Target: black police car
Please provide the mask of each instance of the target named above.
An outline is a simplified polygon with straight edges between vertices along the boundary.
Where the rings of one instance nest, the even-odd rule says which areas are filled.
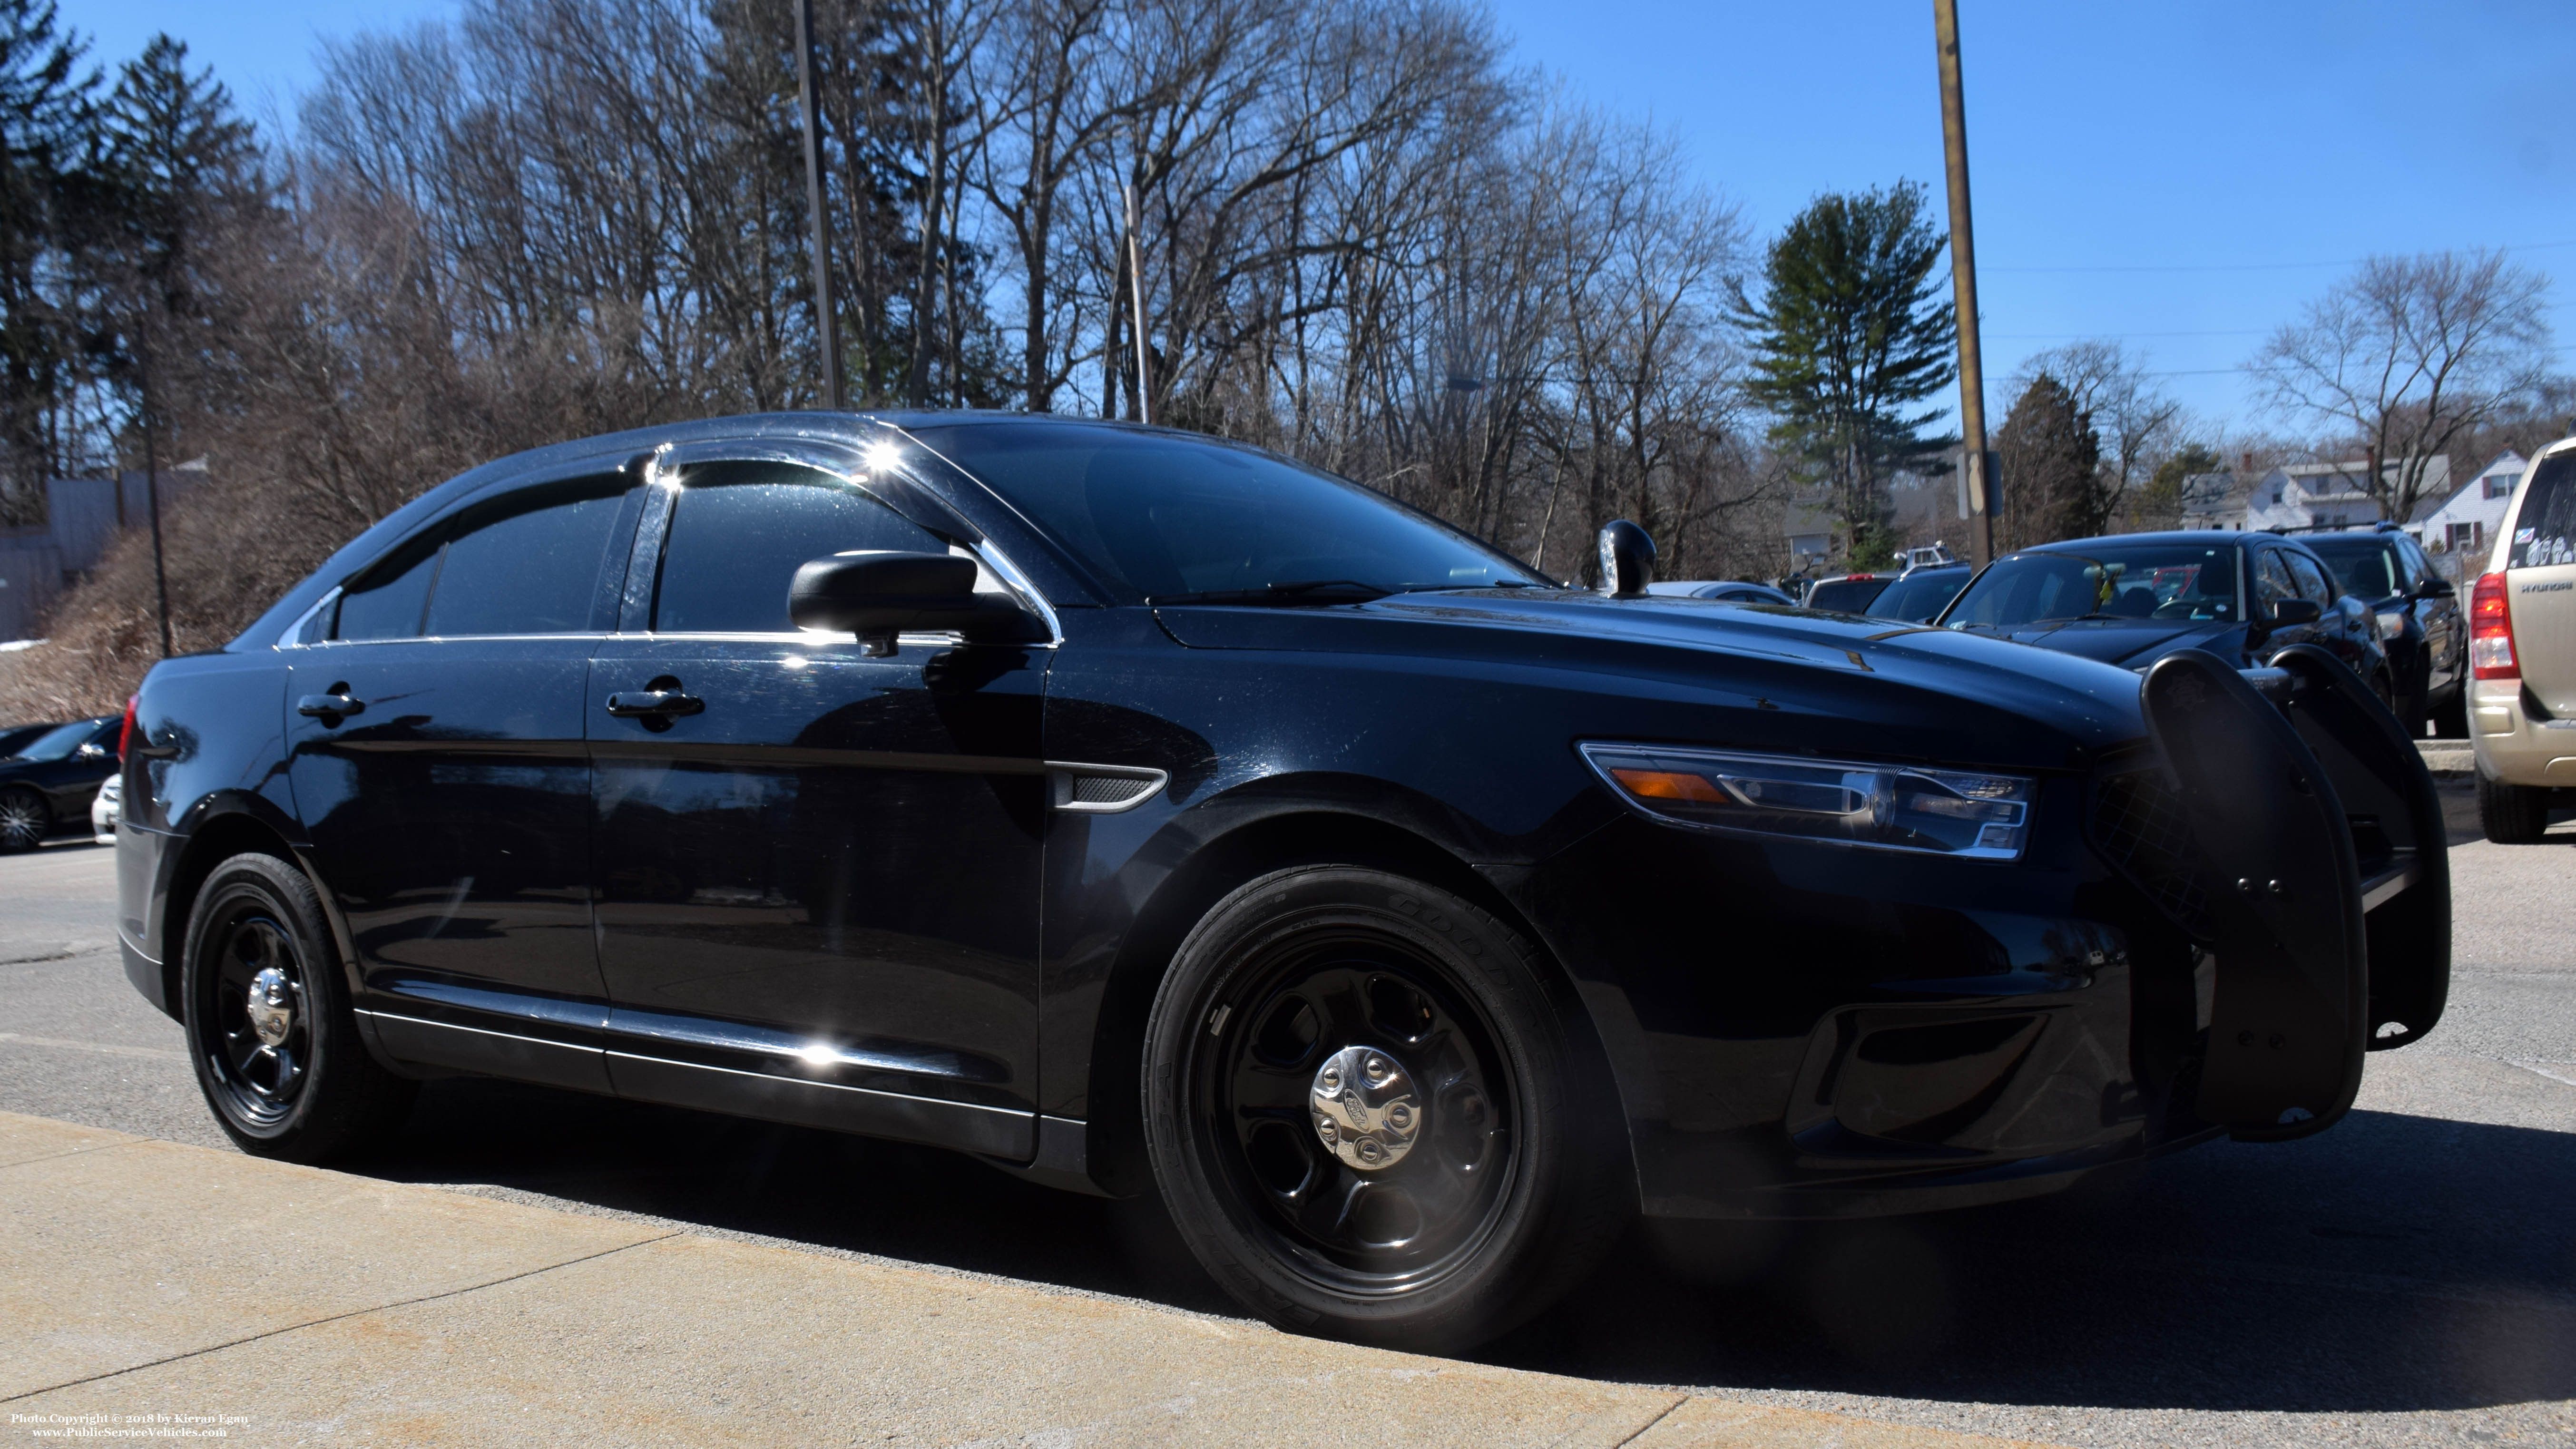
[[[463,1071],[940,1145],[1068,1190],[1159,1194],[1210,1273],[1251,1309],[1297,1330],[1452,1349],[1509,1328],[1581,1277],[1629,1216],[1798,1216],[1920,1210],[2051,1191],[2089,1169],[2222,1134],[2266,1140],[2322,1130],[2352,1104],[2364,1049],[2416,1041],[2438,1020],[2449,970],[2440,804],[2410,744],[2334,656],[2302,644],[2253,674],[2191,649],[2138,674],[1962,631],[1645,593],[1650,548],[1628,524],[1604,530],[1605,588],[1572,589],[1384,496],[1249,448],[1169,431],[1041,417],[928,414],[760,416],[633,432],[507,458],[437,488],[361,535],[224,650],[158,664],[140,689],[117,846],[123,959],[138,990],[185,1024],[197,1075],[224,1129],[249,1152],[315,1160],[396,1126],[415,1080]]]

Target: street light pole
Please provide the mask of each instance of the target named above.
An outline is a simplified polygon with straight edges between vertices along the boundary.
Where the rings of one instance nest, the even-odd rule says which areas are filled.
[[[1998,498],[1993,454],[1989,451],[1983,404],[1981,349],[1970,205],[1970,191],[1956,0],[1933,0],[1940,82],[1961,393],[1962,460],[1969,506],[1972,562],[1982,568],[1994,553],[1993,514]]]
[[[831,283],[829,233],[820,126],[820,100],[814,62],[812,0],[797,0],[797,39],[801,118],[803,122],[806,176],[809,194],[814,301],[823,395],[826,406],[836,411],[847,406],[840,367],[842,362]]]

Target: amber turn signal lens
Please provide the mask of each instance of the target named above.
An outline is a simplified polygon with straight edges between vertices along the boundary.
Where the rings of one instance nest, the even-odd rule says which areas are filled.
[[[1611,773],[1623,787],[1638,797],[1714,803],[1723,803],[1728,798],[1708,780],[1696,774],[1624,768],[1614,768]]]

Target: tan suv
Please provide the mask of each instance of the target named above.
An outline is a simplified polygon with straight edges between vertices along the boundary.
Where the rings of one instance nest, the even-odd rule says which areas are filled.
[[[2471,598],[2472,726],[2481,825],[2489,839],[2503,844],[2537,841],[2546,829],[2551,806],[2576,796],[2576,437],[2542,449],[2513,497],[2484,574],[2476,580]]]

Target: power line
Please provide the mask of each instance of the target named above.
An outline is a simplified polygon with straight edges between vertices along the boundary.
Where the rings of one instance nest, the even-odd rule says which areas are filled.
[[[2303,270],[2357,266],[2369,258],[2356,258],[2330,261],[2218,264],[2013,267],[1986,266],[1981,271],[1992,273],[2035,274],[2184,273]],[[2529,251],[2576,246],[2576,239],[2496,248],[2506,252]]]

